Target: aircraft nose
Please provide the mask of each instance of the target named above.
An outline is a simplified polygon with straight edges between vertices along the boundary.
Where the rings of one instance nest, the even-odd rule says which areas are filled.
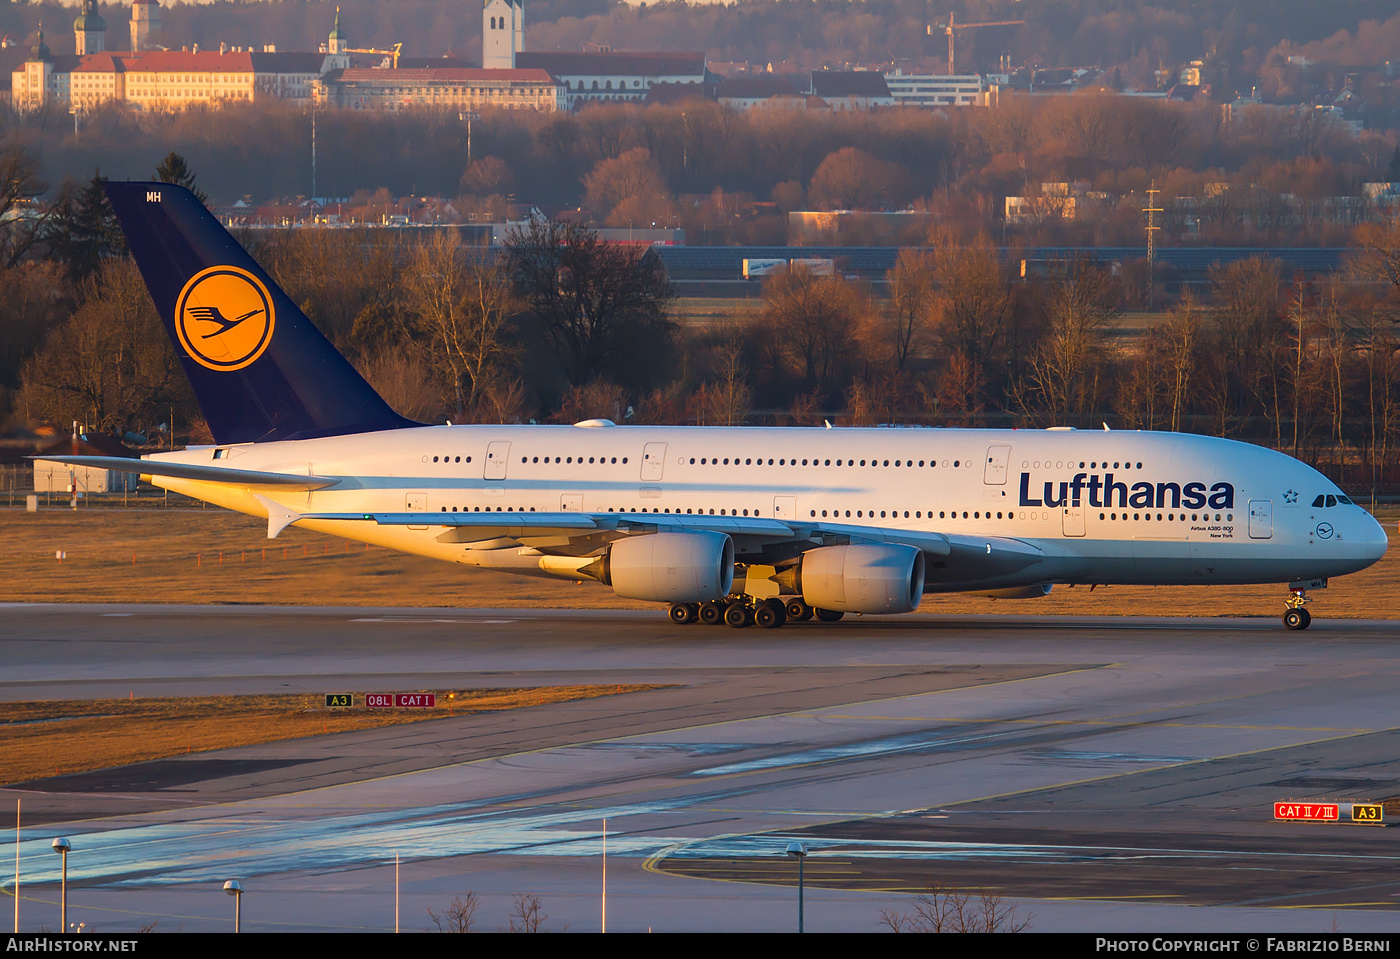
[[[1363,547],[1364,555],[1373,562],[1379,560],[1386,552],[1388,545],[1388,535],[1381,523],[1368,514],[1366,518],[1366,527],[1363,537]]]

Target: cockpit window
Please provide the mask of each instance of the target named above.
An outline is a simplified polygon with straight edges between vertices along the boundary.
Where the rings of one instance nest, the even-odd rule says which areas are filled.
[[[1343,495],[1338,495],[1336,498],[1339,503],[1345,505],[1356,505],[1349,498]]]
[[[1322,508],[1325,504],[1325,495],[1319,494],[1311,505],[1315,508]]]
[[[1337,503],[1336,497],[1332,495],[1326,495],[1326,507],[1334,507]]]

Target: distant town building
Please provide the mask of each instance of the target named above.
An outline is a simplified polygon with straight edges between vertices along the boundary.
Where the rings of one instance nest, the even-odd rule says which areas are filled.
[[[883,76],[896,105],[934,108],[938,107],[986,105],[985,88],[981,75],[955,75],[907,74],[898,70]]]
[[[873,71],[824,71],[811,71],[810,78],[810,93],[820,98],[834,110],[867,110],[879,107],[895,105],[895,100],[883,75]]]
[[[144,48],[136,51],[109,51],[105,49],[106,24],[95,12],[94,0],[85,0],[83,10],[74,23],[75,55],[54,55],[45,43],[42,31],[27,60],[12,76],[12,104],[20,111],[36,110],[49,102],[60,102],[81,113],[108,101],[121,101],[139,109],[177,109],[196,104],[267,99],[310,100],[323,70],[323,55],[311,53],[278,53],[268,50],[172,51],[145,49],[150,33],[159,28],[159,6],[156,0],[141,0],[132,6],[132,38]]]
[[[483,0],[483,65],[480,69],[455,58],[400,57],[398,47],[391,51],[355,49],[341,24],[339,7],[321,52],[277,52],[274,47],[238,48],[163,50],[157,45],[161,22],[159,0],[133,0],[130,25],[131,51],[107,50],[105,22],[97,12],[96,0],[84,0],[74,24],[74,54],[53,54],[40,33],[28,59],[12,75],[11,103],[23,113],[57,102],[80,114],[112,100],[140,109],[178,109],[196,104],[275,99],[324,104],[352,109],[397,110],[419,107],[444,107],[468,112],[487,107],[556,111],[574,109],[591,102],[646,102],[652,88],[664,89],[671,100],[691,89],[710,97],[718,78],[708,72],[703,53],[615,53],[606,47],[583,52],[523,52],[523,0]]]
[[[739,76],[721,81],[716,88],[716,98],[721,105],[740,110],[748,110],[756,107],[769,108],[805,109],[807,102],[807,96],[799,92],[793,84],[784,78],[768,74],[758,74],[750,76]]]
[[[558,112],[564,110],[564,88],[547,71],[532,69],[415,68],[410,69],[350,68],[330,71],[319,80],[323,102],[335,107],[393,112],[409,107],[435,106],[467,111],[488,107],[538,110],[544,112]]]
[[[617,53],[604,49],[597,52],[516,52],[515,63],[518,68],[544,70],[564,84],[567,110],[575,110],[589,103],[602,102],[643,102],[652,86],[660,83],[701,85],[719,79],[708,74],[703,53],[642,52]]]

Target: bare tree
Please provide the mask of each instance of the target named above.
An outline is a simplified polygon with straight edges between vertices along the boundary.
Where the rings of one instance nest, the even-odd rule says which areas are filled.
[[[83,302],[68,320],[53,329],[38,352],[26,363],[15,405],[28,416],[61,423],[77,420],[104,432],[118,432],[154,423],[180,395],[181,379],[169,341],[133,262],[115,259],[83,284]]]
[[[47,190],[47,185],[38,179],[39,157],[19,142],[8,136],[0,139],[0,265],[12,269],[38,241],[50,215],[46,210],[27,211],[25,207]]]
[[[514,933],[539,933],[549,917],[542,912],[542,904],[539,896],[525,893],[513,894],[513,904],[509,919],[508,931]]]
[[[454,897],[450,905],[439,915],[430,906],[426,911],[435,925],[438,932],[457,933],[470,933],[475,922],[475,917],[479,904],[478,900],[473,891],[469,890],[464,897]]]
[[[1170,431],[1180,431],[1192,391],[1192,383],[1196,369],[1196,354],[1199,335],[1199,322],[1193,302],[1188,298],[1181,309],[1172,312],[1161,326],[1161,343],[1164,351],[1169,382],[1171,411],[1169,426]]]
[[[528,229],[511,235],[506,247],[507,267],[520,294],[541,320],[554,347],[565,362],[567,375],[574,386],[581,386],[600,374],[611,372],[625,385],[635,385],[627,380],[644,380],[654,373],[656,356],[667,348],[675,329],[667,313],[675,294],[659,260],[651,252],[604,244],[596,233],[576,223],[534,221]],[[638,366],[619,362],[626,356],[650,356],[653,364]]]
[[[1121,284],[1103,268],[1084,257],[1065,265],[1047,283],[1044,300],[1050,328],[1029,365],[1019,405],[1027,409],[1038,407],[1045,411],[1053,422],[1065,424],[1072,418],[1091,412],[1098,399],[1106,327],[1119,313],[1122,296]]]
[[[1017,907],[1006,903],[997,892],[983,888],[969,892],[929,880],[924,891],[915,897],[913,908],[904,912],[890,907],[881,911],[881,921],[893,932],[943,933],[1019,933],[1029,928],[1034,915],[1019,916]]]
[[[782,356],[796,368],[806,388],[826,393],[834,386],[839,372],[846,364],[851,336],[866,306],[856,288],[840,277],[815,275],[803,266],[768,277],[764,287],[765,307],[762,320]]]
[[[941,290],[941,335],[951,354],[963,356],[967,381],[967,409],[974,413],[981,411],[985,402],[989,364],[1001,348],[1013,305],[1013,297],[998,255],[989,238],[984,235],[965,245],[943,242],[935,255],[936,274]]]
[[[519,312],[520,304],[504,270],[476,259],[468,261],[462,249],[450,237],[440,234],[415,249],[404,285],[408,307],[416,314],[419,327],[426,336],[429,360],[437,367],[449,398],[454,399],[458,418],[475,413],[495,378],[507,367],[514,353],[505,333],[513,317]]]
[[[872,315],[879,318],[877,340],[890,352],[895,369],[901,372],[906,370],[911,359],[921,351],[931,323],[935,302],[933,291],[935,266],[929,254],[912,249],[903,249],[886,276],[890,299],[888,310]]]

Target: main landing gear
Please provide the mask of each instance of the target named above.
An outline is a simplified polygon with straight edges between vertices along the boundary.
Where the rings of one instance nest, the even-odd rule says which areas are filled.
[[[1284,602],[1287,608],[1282,618],[1283,624],[1290,630],[1304,630],[1308,628],[1312,618],[1305,606],[1310,601],[1305,588],[1290,587],[1290,597]]]
[[[844,612],[813,608],[799,598],[754,600],[749,597],[732,597],[727,600],[702,603],[679,603],[671,605],[668,615],[672,622],[681,625],[699,622],[708,625],[726,625],[732,628],[745,628],[751,625],[766,629],[779,628],[789,621],[808,621],[814,617],[824,622],[835,622],[843,618]]]

